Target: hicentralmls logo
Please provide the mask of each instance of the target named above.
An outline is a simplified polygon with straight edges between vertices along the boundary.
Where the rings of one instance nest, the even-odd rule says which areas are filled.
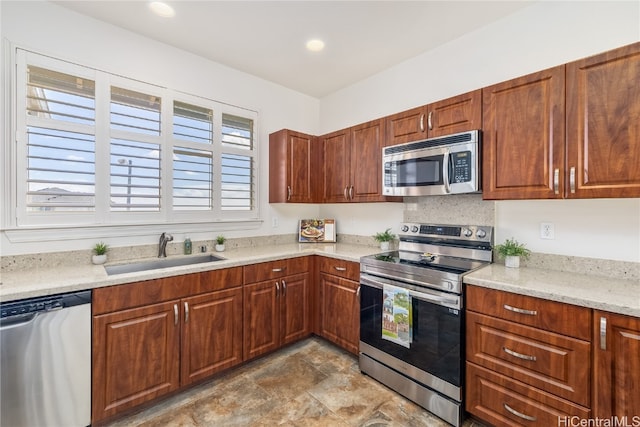
[[[558,417],[558,427],[640,427],[640,415],[636,415],[634,416],[613,416],[609,418],[583,418],[575,416]]]

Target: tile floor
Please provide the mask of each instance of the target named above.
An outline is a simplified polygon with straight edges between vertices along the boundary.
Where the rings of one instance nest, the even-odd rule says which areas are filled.
[[[321,339],[314,337],[288,347],[273,354],[254,361],[181,394],[165,400],[152,407],[110,424],[109,427],[154,426],[279,426],[330,427],[362,426],[372,427],[393,426],[400,427],[415,426],[444,427],[448,424],[370,378],[360,373],[356,358]],[[466,420],[463,427],[481,427],[478,423]]]

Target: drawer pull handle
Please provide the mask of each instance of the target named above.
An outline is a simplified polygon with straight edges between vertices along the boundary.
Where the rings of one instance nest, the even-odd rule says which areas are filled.
[[[601,317],[600,322],[600,349],[606,351],[607,349],[606,341],[607,335],[607,321],[606,317]]]
[[[503,306],[504,310],[505,309],[516,313],[529,315],[534,316],[538,314],[536,310],[528,310],[515,307],[505,304]]]
[[[283,272],[286,268],[287,267],[283,267],[281,268],[274,268],[273,267],[272,272]]]
[[[537,418],[532,416],[527,415],[515,410],[505,403],[503,403],[503,407],[509,412],[514,415],[525,420],[534,422],[537,421]]]
[[[335,270],[340,271],[345,271],[347,270],[346,267],[340,267],[334,266]]]
[[[530,361],[535,361],[537,360],[536,356],[527,355],[519,353],[509,349],[510,348],[503,347],[503,351],[508,354],[515,357],[525,360]]]

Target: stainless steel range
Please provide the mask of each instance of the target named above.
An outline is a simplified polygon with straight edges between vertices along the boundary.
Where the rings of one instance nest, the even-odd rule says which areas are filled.
[[[492,259],[493,227],[483,226],[420,224],[406,223],[401,225],[399,250],[361,258],[360,295],[360,350],[359,363],[361,371],[415,402],[451,424],[458,426],[463,421],[464,345],[463,290],[462,280],[465,274],[491,263]]]

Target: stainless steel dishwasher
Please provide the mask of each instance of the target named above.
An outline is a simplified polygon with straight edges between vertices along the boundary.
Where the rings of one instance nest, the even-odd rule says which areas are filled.
[[[13,427],[28,426],[84,427],[90,425],[91,403],[91,290],[72,293],[41,297],[0,304],[0,396],[0,425]]]

